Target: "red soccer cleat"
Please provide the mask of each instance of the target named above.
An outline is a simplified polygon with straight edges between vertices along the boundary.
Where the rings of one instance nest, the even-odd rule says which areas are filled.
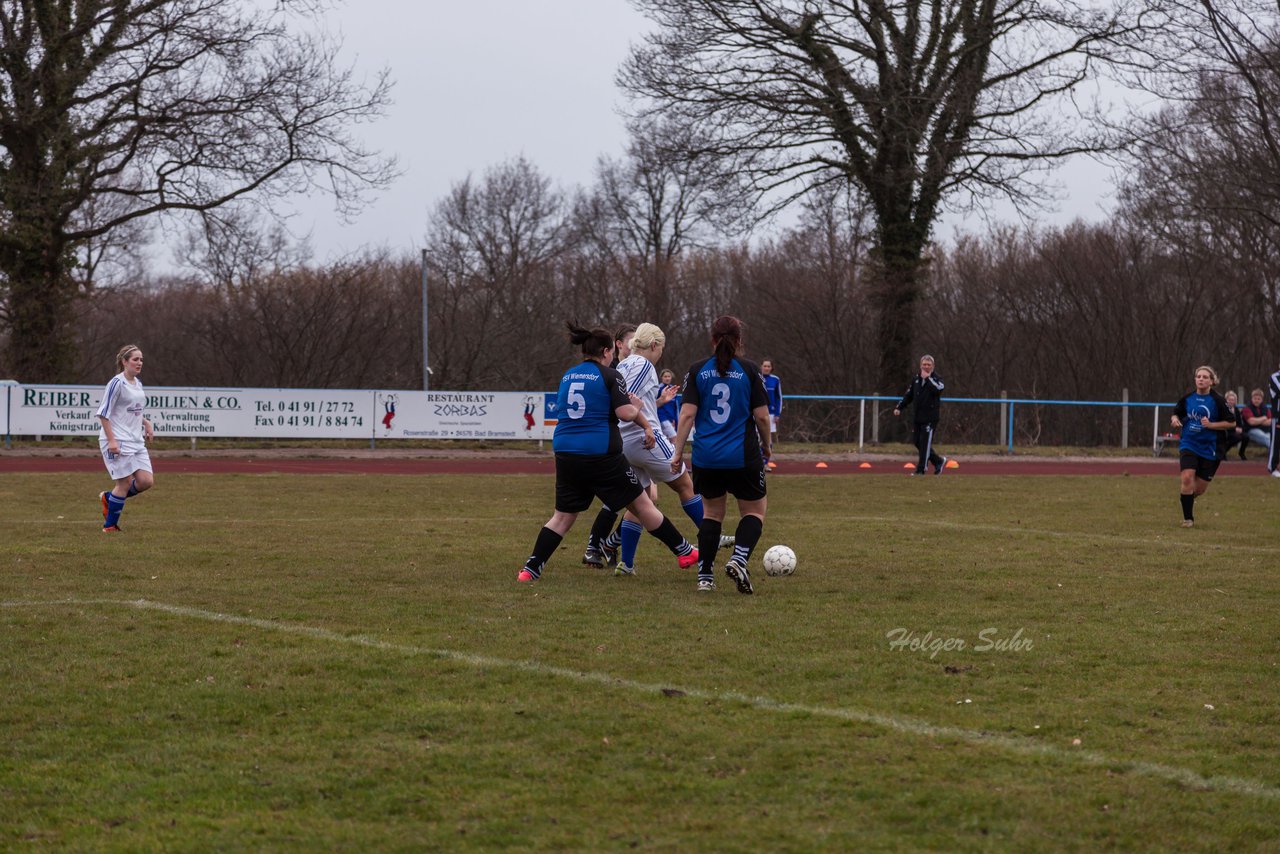
[[[103,533],[118,533],[123,531],[118,525],[113,525],[111,526],[107,526],[102,529]]]
[[[695,547],[689,554],[682,556],[678,556],[678,564],[681,569],[685,569],[697,565],[699,560],[699,555],[698,551]]]
[[[109,511],[109,504],[107,498],[108,493],[104,491],[99,493],[102,514],[104,521],[107,519]]]
[[[528,569],[522,569],[517,576],[517,582],[522,583],[531,583],[535,582],[539,579],[531,573]]]

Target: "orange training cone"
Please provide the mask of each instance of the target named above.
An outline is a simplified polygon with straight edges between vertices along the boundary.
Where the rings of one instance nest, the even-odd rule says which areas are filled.
[[[903,464],[903,468],[906,469],[914,469],[916,464],[908,462]]]
[[[958,461],[953,460],[949,460],[946,464],[945,468],[951,469],[955,469],[960,467]]]
[[[860,469],[868,469],[873,466],[868,462],[862,462],[859,466]]]
[[[817,462],[815,468],[828,468],[828,464],[824,462]]]

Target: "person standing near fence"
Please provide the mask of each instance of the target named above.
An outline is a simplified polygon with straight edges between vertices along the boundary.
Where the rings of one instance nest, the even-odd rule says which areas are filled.
[[[661,387],[659,401],[667,401],[658,405],[658,415],[662,434],[669,442],[675,438],[680,403],[678,386],[675,385],[674,374],[671,369],[665,369],[661,372],[660,379]]]
[[[768,401],[768,411],[770,418],[770,424],[773,441],[776,441],[783,401],[781,387],[780,378],[773,373],[773,363],[771,359],[764,359],[761,363],[761,372]]]
[[[1243,412],[1238,404],[1238,397],[1235,391],[1228,390],[1224,395],[1231,414],[1235,421],[1234,428],[1224,433],[1225,441],[1222,456],[1223,460],[1228,458],[1232,449],[1239,447],[1239,456],[1241,460],[1245,459],[1244,450],[1248,440]]]
[[[1224,397],[1213,389],[1219,378],[1210,366],[1199,366],[1194,373],[1194,390],[1179,400],[1171,417],[1172,428],[1182,430],[1179,444],[1180,498],[1183,515],[1182,527],[1190,528],[1194,526],[1193,512],[1195,499],[1206,491],[1217,470],[1226,448],[1226,432],[1234,429],[1236,425],[1234,412]]]
[[[108,472],[114,483],[112,490],[99,493],[104,533],[117,533],[121,531],[118,523],[127,499],[153,487],[154,477],[146,443],[153,438],[152,422],[144,416],[146,395],[139,377],[143,366],[143,353],[136,345],[127,344],[118,351],[115,365],[118,372],[106,385],[96,415],[100,423],[99,446]]]
[[[949,458],[938,454],[933,445],[936,428],[939,420],[942,392],[945,386],[941,378],[935,371],[935,359],[930,355],[923,355],[920,360],[920,371],[912,380],[905,394],[892,413],[898,417],[908,404],[914,403],[913,424],[913,441],[918,450],[918,461],[912,476],[926,474],[926,465],[933,465],[934,475],[941,475]]]
[[[1270,445],[1267,460],[1267,469],[1273,477],[1280,478],[1280,448],[1277,441],[1277,421],[1276,414],[1280,412],[1280,369],[1269,377],[1269,388],[1271,411],[1273,416],[1270,431]]]

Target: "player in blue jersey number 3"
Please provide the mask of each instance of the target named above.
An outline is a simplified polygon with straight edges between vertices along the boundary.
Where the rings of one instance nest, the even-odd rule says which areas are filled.
[[[671,466],[674,472],[682,465],[684,449],[692,430],[697,428],[692,457],[693,485],[704,501],[704,517],[699,529],[698,548],[700,555],[698,591],[714,590],[714,563],[720,540],[728,493],[736,497],[740,514],[733,553],[724,569],[742,594],[754,593],[747,566],[751,553],[761,537],[767,504],[765,466],[771,454],[771,427],[767,396],[759,366],[739,355],[743,345],[742,323],[733,316],[720,316],[711,328],[712,357],[693,363],[684,380],[679,422]]]
[[[535,582],[580,513],[588,509],[597,496],[608,508],[628,508],[639,520],[642,526],[671,550],[682,569],[697,563],[698,553],[655,506],[625,458],[618,422],[635,422],[645,431],[647,447],[652,447],[654,425],[649,424],[635,398],[628,395],[623,377],[611,366],[615,352],[614,337],[604,329],[589,330],[567,322],[570,342],[580,347],[585,360],[565,373],[559,387],[557,406],[558,418],[553,437],[556,467],[555,512],[539,533],[532,553],[516,578],[523,583]]]

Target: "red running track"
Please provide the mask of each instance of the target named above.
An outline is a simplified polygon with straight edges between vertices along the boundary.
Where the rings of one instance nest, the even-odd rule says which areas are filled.
[[[153,461],[158,473],[197,473],[218,474],[241,473],[335,474],[554,474],[554,460],[550,455],[534,458],[478,454],[448,458],[396,457],[372,456],[368,457],[204,456],[153,454]],[[1177,476],[1177,459],[1092,459],[996,458],[986,457],[960,461],[959,468],[946,470],[942,477],[1009,475],[1107,475],[1114,476],[1143,475]],[[831,475],[870,474],[906,476],[912,465],[901,460],[870,460],[870,468],[862,468],[860,461],[835,461],[823,464],[813,458],[780,458],[773,475]],[[0,450],[0,472],[102,472],[104,466],[97,455],[55,456]],[[1262,460],[1240,462],[1233,460],[1225,462],[1218,471],[1221,476],[1267,476]]]

